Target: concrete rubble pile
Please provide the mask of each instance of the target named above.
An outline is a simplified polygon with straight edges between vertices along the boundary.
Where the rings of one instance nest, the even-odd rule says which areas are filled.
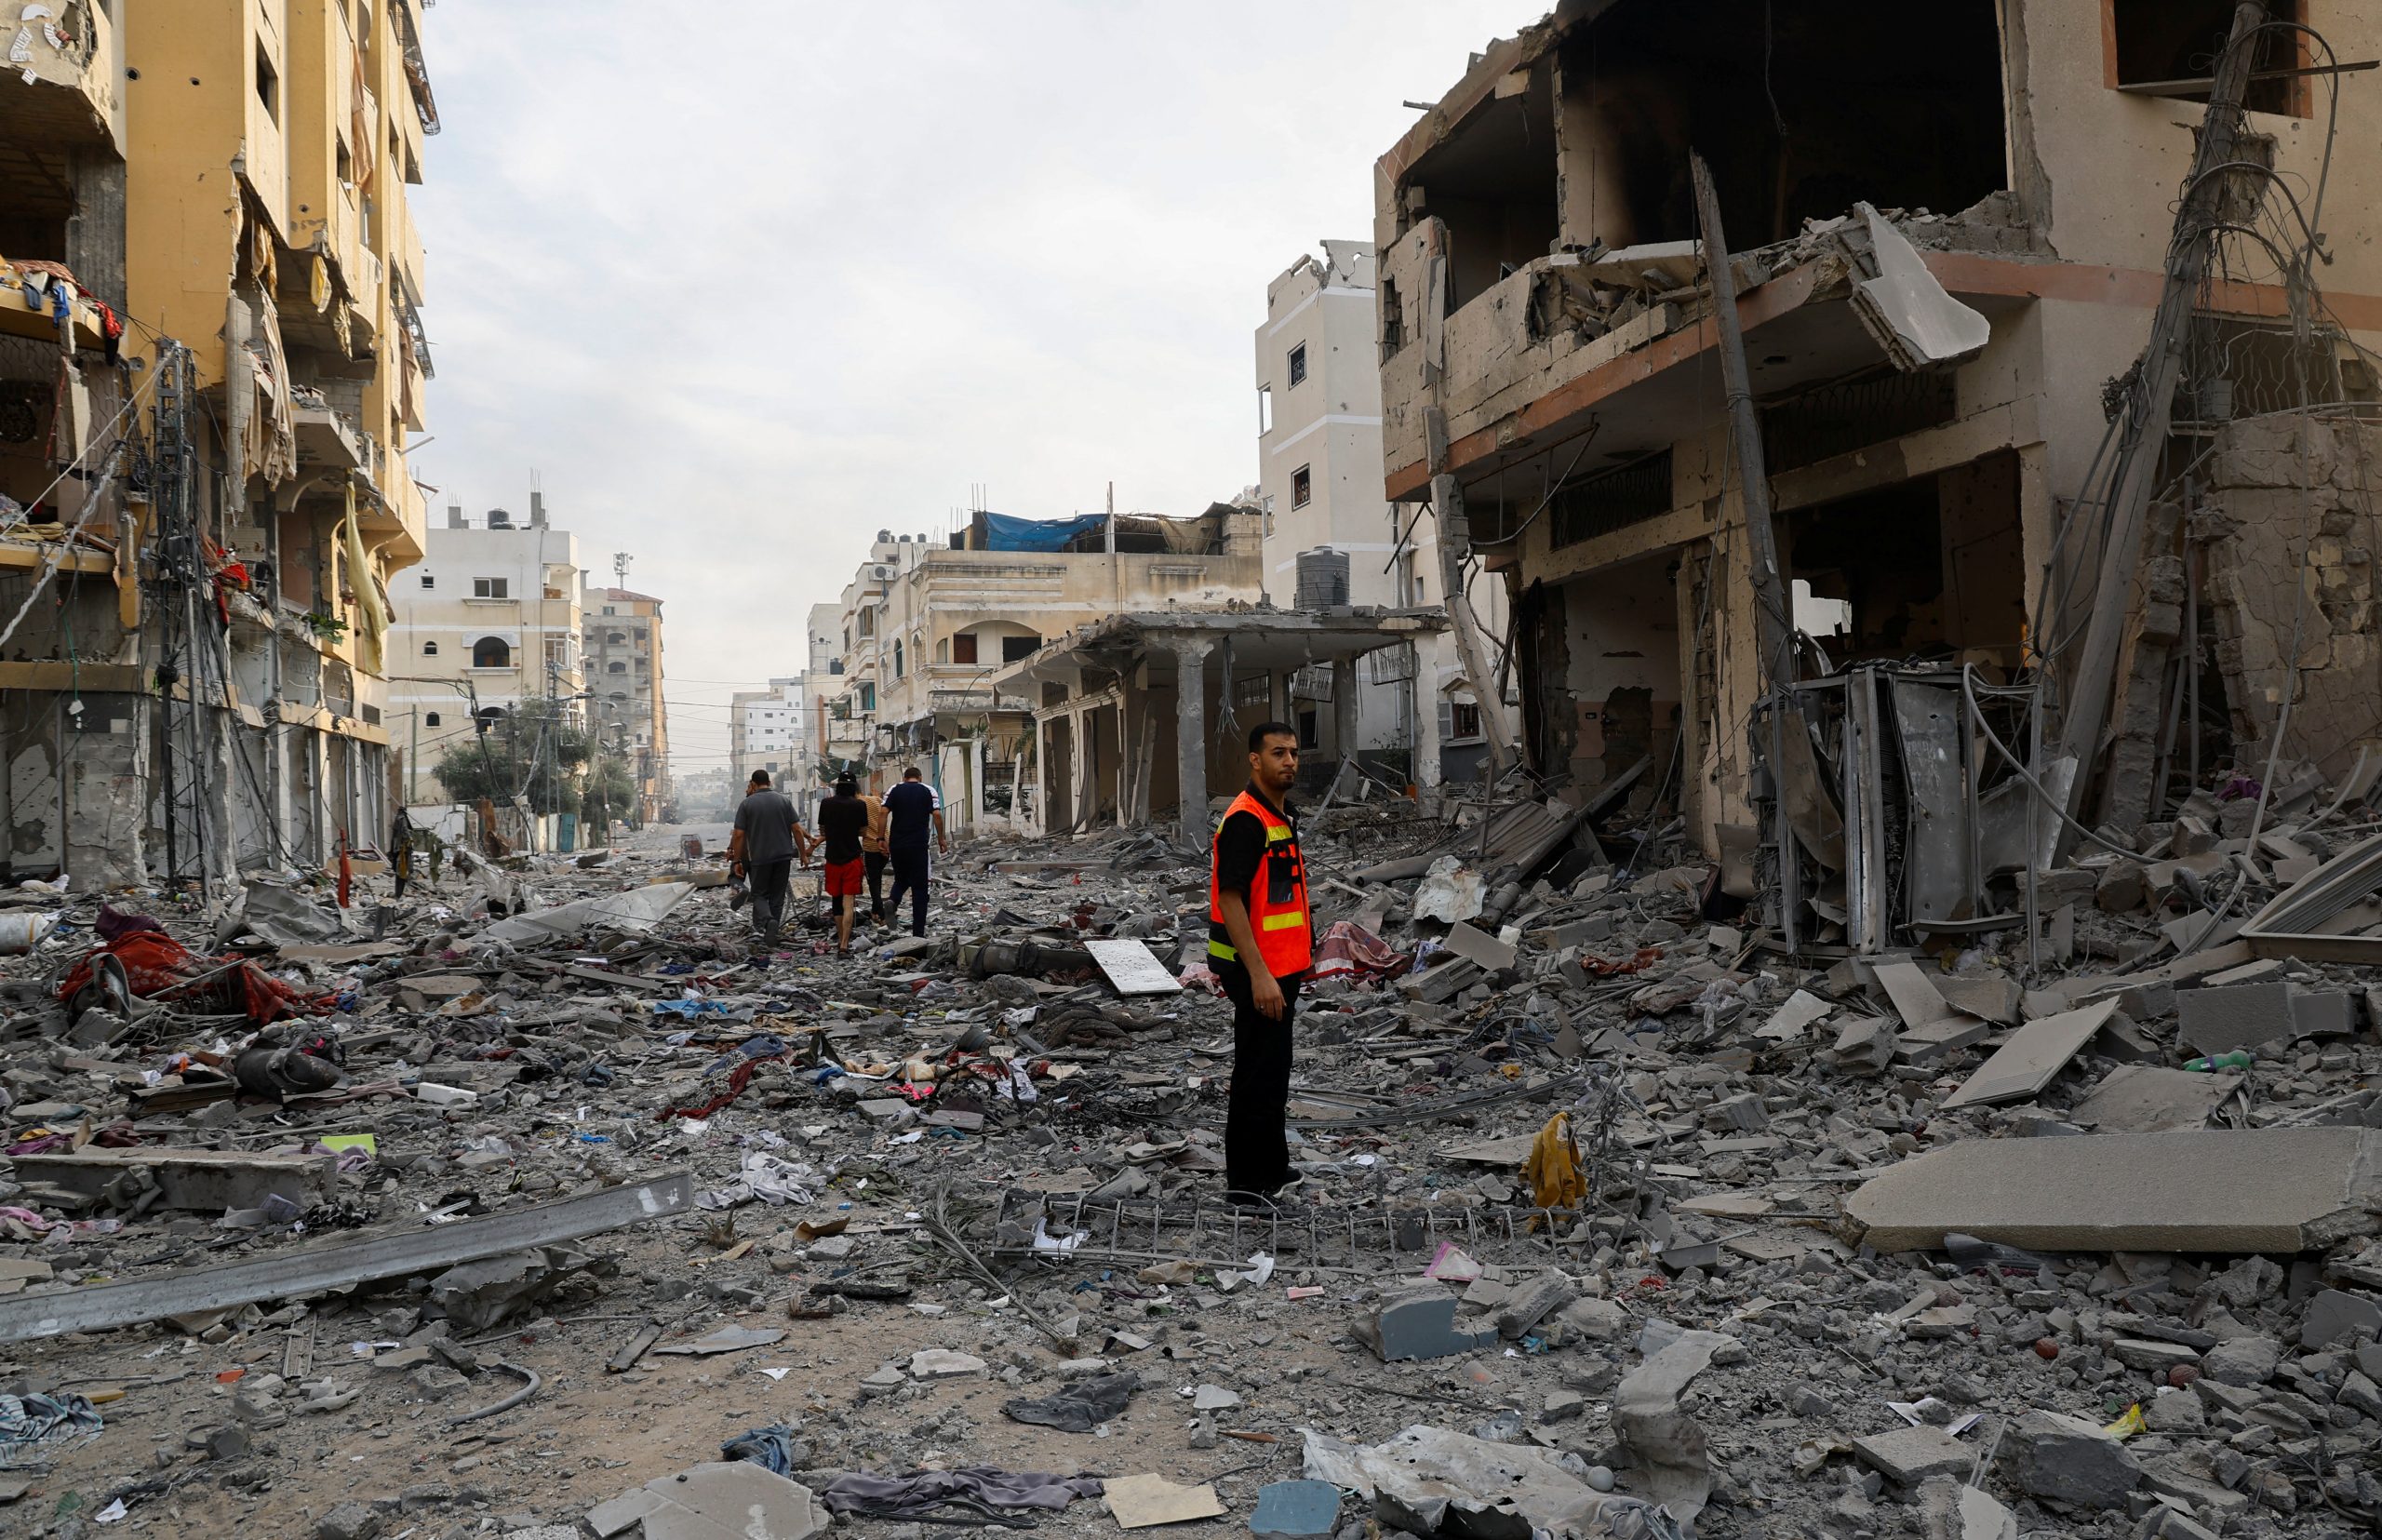
[[[926,938],[867,926],[851,961],[836,958],[814,875],[799,876],[787,935],[761,947],[716,857],[689,858],[675,829],[609,857],[452,859],[399,901],[381,878],[253,880],[236,895],[7,891],[31,949],[6,957],[0,1065],[0,1529],[17,1534],[795,1535],[840,1526],[906,1540],[952,1522],[1083,1531],[1198,1524],[1280,1536],[2284,1535],[2370,1534],[2382,1512],[2382,1048],[2363,942],[2382,930],[2362,788],[2279,788],[2254,845],[2233,785],[2134,842],[2035,873],[2042,930],[1973,928],[1902,952],[1786,954],[1678,832],[1502,796],[1431,817],[1397,797],[1321,809],[1305,820],[1320,963],[1300,1014],[1289,1133],[1300,1179],[1271,1214],[1224,1204],[1221,1140],[1233,1030],[1205,965],[1206,872],[1159,836],[970,843],[943,866]]]

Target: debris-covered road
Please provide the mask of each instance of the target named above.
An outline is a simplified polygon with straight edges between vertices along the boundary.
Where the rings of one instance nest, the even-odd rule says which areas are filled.
[[[2382,1513],[2382,1059],[2362,969],[2269,955],[2191,917],[2228,861],[2256,874],[2252,898],[2362,872],[2354,825],[2278,827],[2289,850],[2228,850],[2218,819],[2038,876],[2046,932],[1986,931],[1931,953],[1797,967],[1734,915],[1703,864],[1617,869],[1562,847],[1577,819],[1526,803],[1442,824],[1391,798],[1310,817],[1322,977],[1301,1006],[1291,1118],[1300,1182],[1268,1219],[1221,1203],[1230,1008],[1205,986],[1205,873],[1154,837],[967,845],[940,871],[927,939],[877,929],[852,961],[834,958],[814,872],[797,874],[787,939],[758,955],[716,859],[726,830],[654,829],[614,856],[447,860],[400,902],[365,875],[341,912],[326,879],[254,884],[232,902],[11,890],[0,917],[42,938],[6,962],[7,1185],[0,1189],[0,1531],[29,1535],[807,1534],[829,1523],[905,1539],[954,1521],[1099,1533],[1156,1523],[1305,1537],[1378,1528],[1454,1535],[2363,1534]]]

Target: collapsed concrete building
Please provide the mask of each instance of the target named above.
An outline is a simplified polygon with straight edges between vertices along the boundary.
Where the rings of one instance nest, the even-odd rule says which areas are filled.
[[[2132,833],[2222,770],[2349,777],[2376,731],[2373,348],[2382,319],[2371,157],[2337,154],[2382,114],[2371,66],[2382,19],[2352,8],[2090,0],[1959,0],[1881,22],[1872,7],[1578,0],[1487,49],[1375,167],[1385,495],[1435,516],[1508,586],[1526,763],[1559,795],[1583,800],[1628,773],[1639,810],[1675,810],[1708,853],[1765,848],[1772,867],[1809,863],[1828,831],[1793,824],[1783,805],[1811,796],[1810,823],[1866,824],[1903,891],[1928,790],[1965,808],[1934,917],[1978,910],[1987,876],[2089,826]],[[2076,823],[2045,806],[2021,837],[1974,811],[2016,774],[1972,729],[1990,723]],[[1882,819],[1867,818],[1852,765],[1883,740],[1885,760],[1951,758],[1938,784],[1887,793]],[[1702,252],[1718,232],[1743,347],[1733,361]],[[1925,744],[1894,727],[1949,707],[1948,735]],[[1742,367],[1753,435],[1732,431],[1731,366]],[[1691,153],[1708,162],[1717,221],[1698,209]],[[1865,668],[1924,673],[1906,700]],[[1766,620],[1798,634],[1773,651]]]

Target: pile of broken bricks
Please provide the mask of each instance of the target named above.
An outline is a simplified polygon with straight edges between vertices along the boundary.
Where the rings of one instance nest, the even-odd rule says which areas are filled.
[[[843,1526],[907,1538],[955,1520],[1096,1533],[1168,1524],[1353,1540],[1370,1526],[1425,1534],[2360,1534],[2382,1513],[2382,1056],[2362,964],[2225,931],[2359,875],[2360,846],[2300,827],[2292,855],[2209,850],[2256,874],[2227,916],[2168,870],[2182,826],[2148,832],[2138,891],[2113,857],[2040,876],[2051,923],[1874,957],[1786,958],[1676,845],[1617,869],[1589,841],[1501,854],[1472,810],[1446,824],[1360,804],[1307,822],[1326,967],[1299,1016],[1290,1134],[1299,1182],[1271,1216],[1220,1203],[1231,1014],[1204,979],[1205,874],[1148,837],[972,844],[943,869],[925,940],[869,926],[859,957],[834,958],[813,882],[779,945],[757,947],[715,863],[684,860],[675,830],[587,865],[539,857],[475,863],[398,900],[372,882],[341,912],[318,879],[259,881],[234,908],[162,893],[107,895],[211,958],[235,950],[326,1009],[263,1027],[173,998],[57,1000],[54,981],[96,944],[97,899],[30,894],[62,921],[33,954],[8,959],[0,1355],[0,1528],[12,1534],[703,1535],[758,1510],[780,1533]],[[248,1055],[339,1045],[323,1090],[243,1082]],[[2321,923],[2360,937],[2361,898]]]

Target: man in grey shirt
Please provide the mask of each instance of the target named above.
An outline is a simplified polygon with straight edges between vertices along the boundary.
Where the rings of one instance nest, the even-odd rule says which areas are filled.
[[[811,842],[790,798],[771,788],[767,770],[754,771],[747,795],[736,811],[729,850],[730,864],[742,864],[748,875],[752,895],[752,917],[757,937],[766,944],[775,943],[782,924],[792,864],[798,855],[807,864]]]

